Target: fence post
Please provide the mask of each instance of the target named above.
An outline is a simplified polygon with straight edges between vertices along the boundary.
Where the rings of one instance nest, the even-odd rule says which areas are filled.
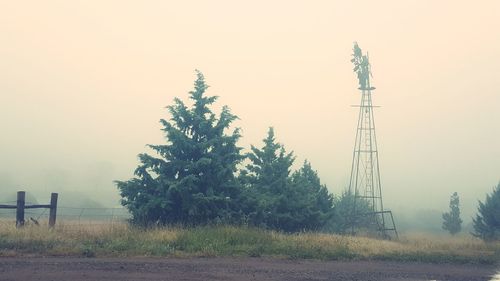
[[[58,193],[51,193],[50,207],[49,218],[49,227],[51,228],[55,226],[56,221],[57,205],[58,197]]]
[[[25,198],[25,191],[18,191],[17,194],[17,199],[16,218],[16,227],[19,228],[23,226],[24,226],[25,221],[24,218]]]

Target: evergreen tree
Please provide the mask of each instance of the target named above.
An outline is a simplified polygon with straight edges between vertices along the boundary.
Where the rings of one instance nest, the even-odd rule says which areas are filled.
[[[332,210],[333,204],[333,196],[328,191],[327,186],[320,184],[320,179],[316,171],[313,170],[310,163],[306,160],[301,168],[297,171],[293,173],[291,178],[292,182],[292,191],[296,193],[297,203],[303,205],[298,207],[299,212],[296,218],[297,223],[302,229],[315,230],[322,228],[327,222],[333,214]]]
[[[285,148],[280,144],[275,142],[274,129],[269,127],[268,136],[263,140],[264,145],[261,149],[251,146],[251,153],[246,154],[251,163],[246,166],[247,170],[241,173],[241,180],[246,186],[251,208],[248,214],[249,223],[262,227],[292,231],[292,226],[289,202],[288,198],[289,194],[290,181],[289,176],[290,172],[290,168],[294,160],[293,152],[286,153]]]
[[[248,158],[251,163],[247,166],[247,170],[243,171],[240,178],[245,187],[250,203],[246,206],[254,206],[248,211],[250,224],[290,232],[319,229],[324,225],[331,215],[332,198],[324,185],[321,185],[319,178],[309,163],[305,162],[303,167],[290,176],[292,166],[294,159],[293,152],[287,153],[283,145],[276,142],[273,128],[269,128],[267,137],[263,140],[264,146],[260,149],[252,146]]]
[[[450,234],[454,235],[459,232],[461,231],[461,227],[462,221],[460,217],[460,214],[459,197],[457,193],[458,192],[454,192],[450,198],[450,204],[449,202],[450,211],[446,213],[443,213],[442,218],[443,216],[443,223],[442,227],[443,229],[448,231]]]
[[[333,205],[333,214],[324,228],[326,231],[341,234],[346,234],[351,232],[353,227],[352,214],[354,207],[354,203],[355,199],[353,194],[345,190],[341,195],[334,198]],[[373,220],[373,216],[360,216],[355,219],[354,226],[355,229],[361,229],[368,231],[376,229],[376,225]],[[358,198],[356,200],[356,208],[360,214],[367,214],[372,212],[369,201]]]
[[[235,176],[236,166],[242,159],[237,142],[240,138],[239,129],[234,129],[229,135],[225,132],[238,117],[231,113],[228,107],[224,106],[218,117],[209,107],[217,100],[217,96],[205,96],[208,87],[202,73],[197,70],[197,78],[194,84],[194,89],[188,93],[193,103],[190,108],[177,98],[174,99],[174,104],[167,107],[171,116],[169,120],[160,119],[168,143],[148,146],[157,153],[157,157],[145,153],[138,155],[141,163],[135,171],[136,178],[126,181],[116,181],[122,198],[122,204],[129,209],[136,223],[145,225],[153,223],[162,224],[172,223],[191,224],[203,224],[217,222],[235,222],[241,215],[240,201],[241,189]]]
[[[500,182],[494,189],[492,193],[487,195],[484,203],[480,201],[479,204],[478,213],[473,221],[474,232],[473,235],[480,238],[484,240],[500,240]]]

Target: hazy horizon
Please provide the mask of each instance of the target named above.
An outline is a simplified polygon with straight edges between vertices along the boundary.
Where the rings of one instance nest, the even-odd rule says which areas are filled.
[[[113,181],[130,179],[138,163],[137,154],[147,151],[145,145],[165,142],[159,119],[169,117],[165,108],[176,96],[186,101],[195,79],[194,69],[202,70],[210,87],[207,94],[220,96],[215,108],[227,105],[240,119],[234,125],[243,129],[240,145],[247,150],[251,144],[260,147],[269,126],[274,126],[277,140],[296,155],[296,167],[308,159],[330,191],[337,195],[348,186],[358,109],[350,106],[359,103],[360,96],[350,60],[353,41],[369,53],[373,71],[374,103],[381,106],[375,110],[384,205],[389,209],[422,209],[447,210],[450,194],[459,192],[465,221],[475,213],[477,206],[500,180],[500,88],[495,82],[500,76],[500,37],[494,34],[500,23],[500,2],[491,0],[474,5],[455,1],[315,1],[261,1],[243,2],[226,0],[215,2],[193,1],[174,2],[164,1],[56,1],[23,3],[3,0],[0,15],[0,91],[2,136],[0,140],[0,189],[22,189],[39,194],[61,191],[87,194],[96,201],[117,206],[119,197]]]

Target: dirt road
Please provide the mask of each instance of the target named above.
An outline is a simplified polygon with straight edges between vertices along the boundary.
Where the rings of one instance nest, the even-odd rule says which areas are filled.
[[[88,281],[93,280],[239,280],[344,280],[365,280],[369,281],[388,280],[406,280],[410,281],[425,280],[448,280],[461,281],[490,280],[497,268],[490,266],[462,265],[438,265],[418,263],[385,262],[377,261],[354,261],[350,262],[324,261],[302,261],[261,258],[133,258],[38,258],[0,258],[0,280],[41,280],[45,281],[54,280]]]

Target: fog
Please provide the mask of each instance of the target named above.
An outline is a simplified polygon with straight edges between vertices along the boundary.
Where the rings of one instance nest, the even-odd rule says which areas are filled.
[[[358,111],[351,106],[359,103],[360,96],[350,60],[353,41],[358,41],[362,49],[369,52],[373,75],[374,103],[381,106],[375,110],[384,205],[394,211],[396,222],[411,218],[418,220],[428,212],[438,214],[448,209],[449,197],[455,190],[459,193],[465,224],[474,215],[477,205],[500,179],[500,59],[500,2],[493,0],[472,5],[466,1],[226,1],[2,1],[0,13],[0,195],[24,189],[43,201],[52,191],[60,192],[62,206],[65,198],[85,198],[110,207],[119,206],[119,196],[113,181],[130,179],[138,162],[136,154],[147,151],[145,145],[165,142],[158,119],[168,117],[165,107],[176,97],[185,100],[195,78],[194,69],[201,69],[210,87],[208,93],[220,96],[216,108],[227,104],[239,118],[235,125],[242,128],[241,146],[260,145],[269,125],[274,127],[278,141],[295,152],[297,166],[308,158],[332,193],[338,194],[348,186]]]

